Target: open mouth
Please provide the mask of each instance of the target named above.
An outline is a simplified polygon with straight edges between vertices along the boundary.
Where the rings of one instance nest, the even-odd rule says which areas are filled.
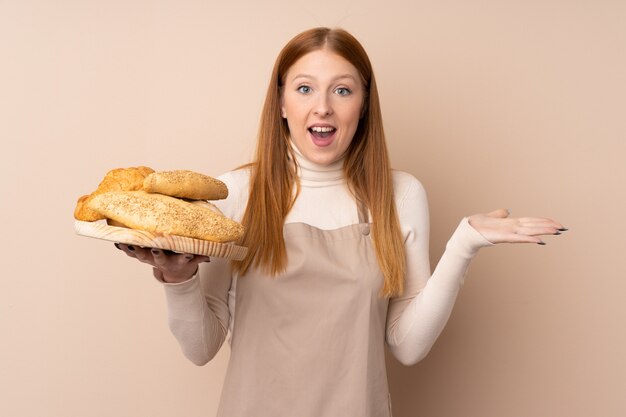
[[[322,126],[314,126],[308,129],[312,136],[316,138],[323,139],[330,137],[336,130],[336,128],[328,126],[320,127]]]

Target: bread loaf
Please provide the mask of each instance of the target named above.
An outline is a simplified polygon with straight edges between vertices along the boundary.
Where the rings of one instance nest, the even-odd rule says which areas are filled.
[[[175,198],[164,195],[147,193],[143,191],[113,191],[94,196],[87,204],[89,208],[93,209],[105,217],[113,220],[133,229],[143,230],[153,233],[175,235],[207,240],[221,243],[238,240],[243,234],[243,226],[236,222],[210,209]]]
[[[216,179],[196,172],[185,170],[175,170],[171,171],[155,172],[147,176],[143,182],[142,190],[151,193],[158,193],[175,197],[197,200],[217,200],[226,198],[228,194],[227,186],[221,181]]]
[[[123,168],[117,168],[109,171],[100,183],[95,191],[88,195],[82,196],[78,199],[74,213],[75,219],[85,221],[95,221],[105,219],[103,215],[89,208],[89,201],[97,195],[112,191],[131,191],[140,190],[143,186],[144,178],[155,171],[151,168],[143,166],[137,167]]]
[[[95,221],[100,220],[105,218],[101,214],[90,209],[85,205],[92,197],[92,195],[82,195],[77,201],[74,212],[74,218],[78,220],[87,221]]]

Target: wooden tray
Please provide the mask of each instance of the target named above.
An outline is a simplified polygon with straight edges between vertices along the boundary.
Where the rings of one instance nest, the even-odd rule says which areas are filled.
[[[149,232],[121,227],[109,226],[103,221],[90,222],[75,220],[75,230],[78,235],[138,246],[171,250],[180,253],[187,253],[236,260],[242,260],[245,256],[247,252],[247,248],[229,243],[220,243],[186,237],[171,235],[157,235]]]

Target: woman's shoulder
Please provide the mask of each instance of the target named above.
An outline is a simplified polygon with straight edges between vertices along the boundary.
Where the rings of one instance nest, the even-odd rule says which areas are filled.
[[[228,197],[224,200],[219,200],[212,202],[227,216],[239,222],[242,217],[246,206],[249,193],[250,173],[250,167],[246,166],[227,172],[216,178],[225,183],[228,189]]]
[[[409,196],[415,197],[420,196],[425,197],[426,193],[425,189],[421,182],[413,175],[407,172],[393,169],[392,172],[392,180],[394,191],[396,198],[401,200]]]
[[[394,189],[395,203],[401,217],[406,215],[410,216],[414,216],[418,213],[426,213],[428,205],[427,193],[423,185],[416,177],[409,173],[392,169],[392,180]]]
[[[226,184],[230,192],[231,186],[233,189],[246,188],[249,186],[251,168],[248,166],[244,166],[231,171],[223,173],[217,178],[222,181]]]

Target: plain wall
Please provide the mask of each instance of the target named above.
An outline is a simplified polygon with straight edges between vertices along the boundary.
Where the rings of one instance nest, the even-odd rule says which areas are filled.
[[[505,206],[516,215],[551,216],[571,229],[565,236],[546,238],[548,245],[503,245],[481,251],[473,263],[449,323],[427,359],[408,369],[389,357],[389,377],[395,417],[518,416],[616,417],[626,415],[626,320],[624,252],[626,92],[626,2],[545,0],[425,1],[188,1],[0,0],[0,192],[2,204],[2,283],[0,290],[0,416],[214,416],[229,354],[226,346],[210,364],[199,368],[185,360],[167,328],[164,295],[149,268],[123,256],[109,243],[74,235],[72,213],[77,196],[91,192],[110,168],[145,165],[158,169],[191,169],[215,176],[250,160],[267,81],[277,52],[293,35],[316,25],[339,26],[351,31],[368,49],[377,77],[393,165],[418,177],[428,190],[431,212],[431,259],[434,267],[457,223],[464,216]]]

